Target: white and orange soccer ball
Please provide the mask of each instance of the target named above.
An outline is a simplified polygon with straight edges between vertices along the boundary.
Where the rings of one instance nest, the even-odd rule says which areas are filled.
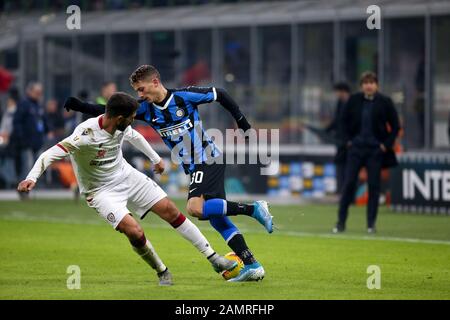
[[[237,266],[231,270],[227,271],[223,271],[221,274],[224,279],[227,280],[228,280],[235,277],[239,275],[240,270],[244,267],[244,264],[242,260],[234,252],[230,252],[223,256],[227,259],[238,262],[237,263]]]

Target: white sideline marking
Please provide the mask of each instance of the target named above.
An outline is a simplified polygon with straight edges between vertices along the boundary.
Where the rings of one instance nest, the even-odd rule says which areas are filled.
[[[372,240],[401,242],[414,243],[438,244],[450,245],[450,241],[442,240],[425,239],[409,238],[382,236],[372,235],[374,236],[362,236],[342,235],[337,235],[322,233],[324,234],[316,233],[297,232],[291,231],[287,231],[282,233],[286,235],[299,236],[310,236],[324,238],[336,239],[355,240]]]
[[[275,230],[273,234],[278,235],[300,237],[315,237],[329,239],[356,240],[381,241],[388,241],[409,243],[430,244],[450,245],[450,241],[429,239],[405,238],[398,237],[380,236],[375,235],[369,236],[345,235],[342,234],[336,235],[329,233],[311,233],[307,232],[285,231]],[[86,219],[77,219],[72,217],[62,218],[42,215],[36,216],[31,216],[27,213],[22,211],[13,211],[6,215],[0,213],[0,220],[11,220],[15,221],[19,220],[24,221],[32,221],[56,223],[95,225],[100,225],[104,224],[104,221],[96,215],[94,216],[100,219],[96,220]],[[243,232],[248,232],[262,234],[266,234],[267,232],[260,230],[244,228],[238,228]],[[151,228],[162,229],[173,229],[168,225],[160,225],[156,224],[151,226]],[[205,229],[209,231],[215,230],[209,226],[201,229]]]

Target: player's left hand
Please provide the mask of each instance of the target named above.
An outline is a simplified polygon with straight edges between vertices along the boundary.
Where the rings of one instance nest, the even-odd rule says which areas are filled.
[[[161,159],[159,163],[155,164],[154,167],[153,171],[156,173],[161,174],[164,172],[165,168],[165,164],[163,160]]]

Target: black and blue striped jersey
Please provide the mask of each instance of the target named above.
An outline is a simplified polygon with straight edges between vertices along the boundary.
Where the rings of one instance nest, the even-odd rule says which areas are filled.
[[[205,163],[209,159],[220,156],[220,151],[204,130],[202,125],[197,107],[201,104],[213,102],[217,99],[217,93],[215,87],[189,87],[178,89],[168,89],[168,93],[164,100],[159,104],[151,103],[145,101],[141,102],[136,114],[136,119],[144,121],[157,131],[168,148],[173,152],[181,159],[183,168],[187,174],[193,172],[195,164]]]
[[[239,128],[245,132],[252,127],[241,112],[237,104],[224,89],[212,87],[196,87],[192,86],[179,89],[169,89],[163,101],[157,104],[144,101],[140,103],[135,119],[144,121],[157,131],[166,145],[170,148],[172,154],[176,155],[181,162],[186,174],[194,173],[196,164],[211,163],[222,153],[204,131],[197,107],[201,104],[216,101],[231,113]],[[105,107],[101,105],[83,102],[71,96],[65,101],[64,106],[67,110],[74,110],[96,116],[105,113]]]

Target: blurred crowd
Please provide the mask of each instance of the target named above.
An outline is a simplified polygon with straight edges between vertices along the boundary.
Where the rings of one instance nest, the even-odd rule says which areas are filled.
[[[44,101],[44,89],[42,83],[32,82],[27,85],[24,96],[20,96],[18,90],[14,88],[9,90],[5,104],[0,106],[0,189],[15,188],[17,182],[24,178],[41,152],[71,134],[76,126],[90,116],[64,110],[62,101],[51,98]],[[105,82],[100,90],[101,94],[95,99],[95,103],[104,104],[117,89],[116,84],[112,82]],[[90,101],[89,92],[83,90],[78,93],[78,97],[85,101]]]
[[[93,1],[75,0],[70,1],[62,0],[55,0],[51,1],[41,0],[7,0],[3,1],[0,1],[0,11],[11,12],[17,11],[46,10],[63,10],[69,5],[77,5],[84,10],[94,11],[113,10],[117,10],[137,8],[148,7],[161,7],[187,5],[198,5],[210,3],[212,2],[209,0],[132,0],[91,0]],[[255,0],[215,0],[214,3],[227,3],[246,2],[257,1]]]

